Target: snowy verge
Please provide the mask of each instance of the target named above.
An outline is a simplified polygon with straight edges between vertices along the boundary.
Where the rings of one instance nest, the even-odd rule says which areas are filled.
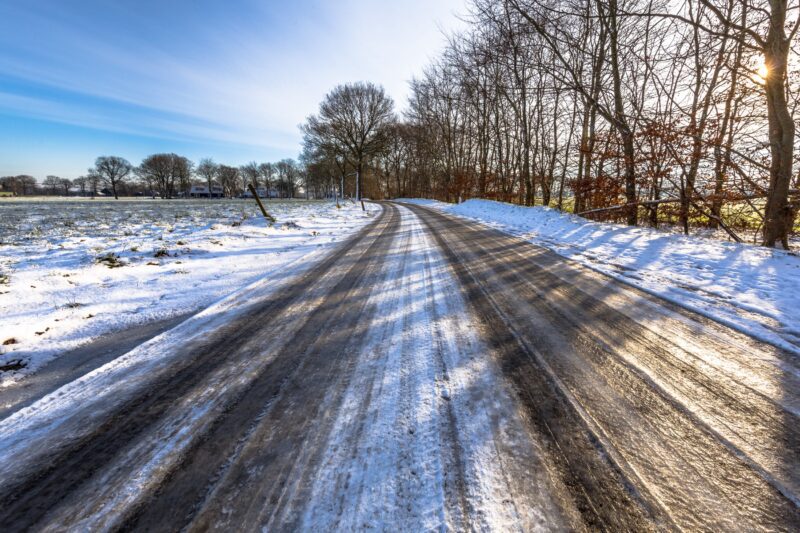
[[[171,368],[184,347],[200,339],[211,337],[231,321],[249,312],[255,304],[279,290],[297,276],[310,269],[324,254],[324,250],[318,249],[286,265],[289,275],[274,271],[219,300],[171,329],[160,334],[121,356],[68,383],[34,403],[15,412],[0,421],[0,454],[16,459],[0,463],[0,481],[12,480],[41,458],[61,446],[90,434],[97,422],[157,376]],[[202,405],[189,411],[182,427],[201,418],[206,411]],[[203,392],[219,394],[226,392],[226,387],[206,387]],[[168,443],[162,451],[167,454],[172,452],[174,443]],[[178,437],[184,436],[180,430]]]
[[[311,253],[329,248],[373,220],[381,206],[369,203],[365,214],[358,205],[347,203],[339,210],[332,202],[270,201],[266,205],[278,222],[268,226],[251,201],[75,201],[0,201],[0,369],[0,386],[10,386],[57,356],[108,333],[196,312],[264,276],[291,275],[289,266]]]
[[[649,228],[594,222],[545,207],[527,207],[486,200],[468,200],[458,205],[422,199],[398,199],[397,201],[421,205],[479,222],[522,238],[612,277],[720,322],[749,335],[800,355],[800,259],[793,253],[745,244],[730,243],[693,236],[676,235]]]

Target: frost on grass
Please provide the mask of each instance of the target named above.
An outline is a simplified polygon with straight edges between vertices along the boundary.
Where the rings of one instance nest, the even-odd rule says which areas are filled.
[[[270,272],[280,271],[310,252],[339,241],[371,220],[380,208],[372,204],[366,214],[354,205],[337,210],[333,202],[269,201],[269,209],[279,220],[272,228],[263,219],[254,203],[234,200],[215,201],[149,200],[128,201],[80,200],[62,201],[0,200],[0,338],[0,342],[13,337],[17,342],[0,347],[0,386],[10,384],[53,357],[111,331],[192,313]]]

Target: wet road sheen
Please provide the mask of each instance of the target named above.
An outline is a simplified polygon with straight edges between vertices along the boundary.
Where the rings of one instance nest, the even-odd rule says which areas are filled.
[[[255,294],[228,318],[222,313],[211,327],[164,347],[163,361],[134,382],[116,384],[101,406],[62,398],[67,388],[61,387],[0,419],[0,439],[26,451],[0,468],[0,531],[116,530],[159,531],[195,530],[523,530],[800,530],[800,365],[795,357],[601,275],[512,236],[423,207],[386,203],[377,220],[295,278],[275,281],[273,289]],[[66,416],[20,435],[13,434],[23,417],[40,418],[56,400]]]

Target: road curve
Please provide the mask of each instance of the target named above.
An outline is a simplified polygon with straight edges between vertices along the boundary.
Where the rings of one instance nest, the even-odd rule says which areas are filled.
[[[387,203],[376,221],[298,275],[219,312],[160,347],[158,337],[117,365],[137,379],[101,380],[105,366],[0,419],[0,451],[9,451],[0,468],[1,531],[111,530],[166,531],[417,529],[578,530],[800,530],[800,386],[800,366],[795,358],[699,316],[642,293],[511,236],[422,207]],[[86,398],[70,392],[85,389]]]

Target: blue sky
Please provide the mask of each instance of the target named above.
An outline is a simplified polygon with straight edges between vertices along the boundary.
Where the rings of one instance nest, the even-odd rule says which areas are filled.
[[[146,154],[171,150],[196,160],[208,156],[227,165],[297,156],[301,140],[297,127],[334,85],[348,81],[367,80],[382,84],[401,109],[405,104],[409,82],[445,45],[444,32],[458,31],[465,10],[463,0],[329,0],[325,1],[213,0],[2,0],[0,10],[0,176],[27,173],[40,177],[50,174],[73,178],[84,173],[98,155],[122,155],[136,165]]]

